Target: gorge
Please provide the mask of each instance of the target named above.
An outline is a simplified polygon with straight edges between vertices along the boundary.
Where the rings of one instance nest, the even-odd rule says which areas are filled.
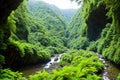
[[[1,0],[0,3],[0,46],[0,79],[3,80],[9,79],[8,80],[46,80],[101,80],[102,78],[100,71],[106,71],[106,68],[103,66],[108,66],[106,75],[102,80],[114,80],[112,79],[120,80],[119,72],[120,72],[119,66],[120,62],[120,27],[119,29],[120,23],[120,4],[119,0],[110,0],[112,1],[106,0],[71,0],[77,2],[78,4],[82,3],[82,6],[77,10],[61,10],[54,5],[48,4],[42,1],[26,0],[10,0],[12,1],[5,0]],[[50,73],[44,70],[33,75],[29,75],[26,79],[21,72],[18,72],[18,69],[39,64],[41,65],[49,62],[51,57],[55,55],[59,55],[65,52],[67,53],[61,56],[61,60],[59,56],[60,62],[56,64],[60,66],[58,70],[53,68]],[[99,53],[103,57],[97,56],[96,57],[95,53]],[[67,49],[71,49],[70,50],[66,52]],[[103,64],[105,60],[106,64]],[[116,76],[110,76],[114,74]],[[105,77],[111,77],[109,79]],[[101,62],[101,58],[103,61]]]

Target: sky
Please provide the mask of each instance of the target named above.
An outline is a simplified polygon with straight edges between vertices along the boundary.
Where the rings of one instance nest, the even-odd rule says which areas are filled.
[[[81,6],[78,6],[76,2],[72,2],[69,0],[42,0],[50,4],[54,4],[55,5],[59,8],[64,9],[70,9],[68,8],[76,9],[80,7]]]

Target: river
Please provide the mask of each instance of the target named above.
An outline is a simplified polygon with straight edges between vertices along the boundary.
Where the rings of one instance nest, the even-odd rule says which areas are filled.
[[[53,68],[54,69],[58,69],[57,70],[61,68],[59,64],[56,64],[59,62],[62,55],[66,53],[61,53],[63,54],[55,54],[55,55],[51,57],[51,59],[48,63],[35,65],[33,66],[29,66],[19,69],[20,73],[21,71],[25,77],[27,77],[32,74],[34,74],[38,71],[41,71],[45,69],[46,71],[51,72]],[[116,78],[120,72],[120,68],[116,65],[113,63],[109,61],[108,61],[102,57],[103,56],[97,53],[96,54],[99,58],[99,60],[103,62],[105,66],[104,67],[104,68],[101,74],[102,76],[102,80],[116,80]]]
[[[45,69],[46,71],[50,72],[53,70],[51,69],[56,69],[57,70],[61,68],[62,67],[58,64],[56,63],[60,62],[60,59],[63,54],[64,54],[66,53],[62,53],[60,54],[53,54],[55,55],[51,57],[49,62],[45,63],[46,64],[41,64],[30,66],[25,67],[18,70],[19,71],[23,73],[24,77],[28,77],[29,75],[34,74],[38,71],[41,71]]]

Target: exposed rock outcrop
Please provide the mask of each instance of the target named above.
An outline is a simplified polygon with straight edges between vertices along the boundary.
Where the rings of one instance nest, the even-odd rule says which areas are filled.
[[[5,23],[7,20],[7,18],[11,12],[11,11],[16,9],[23,0],[0,0],[0,25]]]

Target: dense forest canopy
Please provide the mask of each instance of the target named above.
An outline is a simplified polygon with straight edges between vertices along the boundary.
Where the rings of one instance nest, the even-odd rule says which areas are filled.
[[[27,80],[25,79],[32,80],[101,80],[101,76],[100,76],[99,72],[103,70],[104,65],[99,59],[94,52],[101,54],[102,56],[115,64],[120,64],[120,11],[120,0],[70,0],[75,1],[80,5],[82,5],[77,11],[72,9],[66,10],[61,10],[55,6],[46,3],[42,1],[26,0],[14,0],[10,1],[4,0],[0,0],[0,10],[2,11],[0,14],[0,75],[0,79],[5,80]],[[40,63],[41,64],[48,62],[50,58],[57,54],[66,52],[61,58],[60,62],[58,63],[61,67],[60,70],[54,70],[50,73],[45,70],[34,75],[31,75],[27,78],[23,77],[22,73],[18,72],[13,72],[19,68]],[[115,79],[120,80],[120,75]],[[66,50],[69,48],[69,51]]]

